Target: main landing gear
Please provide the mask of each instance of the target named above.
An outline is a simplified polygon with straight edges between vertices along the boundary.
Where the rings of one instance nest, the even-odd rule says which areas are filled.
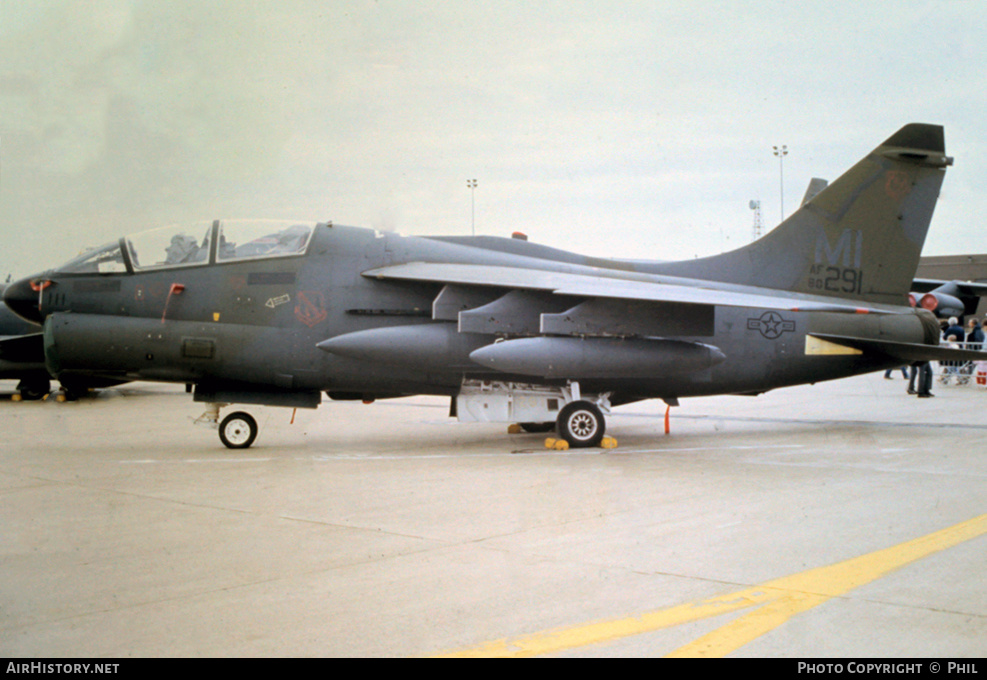
[[[609,394],[582,394],[578,382],[571,381],[564,386],[554,387],[493,381],[478,381],[468,380],[463,383],[459,394],[454,401],[454,413],[461,422],[498,422],[519,423],[522,430],[533,433],[546,432],[555,429],[560,437],[572,448],[585,448],[601,446],[606,428],[605,413],[610,412]]]
[[[35,378],[24,378],[19,381],[16,388],[16,392],[12,395],[11,400],[16,402],[25,401],[34,401],[51,398],[58,402],[75,401],[87,395],[90,390],[84,386],[62,382],[60,388],[53,391],[50,380]]]
[[[556,422],[556,428],[559,435],[573,448],[586,448],[599,446],[604,436],[606,427],[605,419],[602,411],[597,405],[589,401],[581,400],[568,403],[560,412]]]
[[[51,390],[50,381],[46,379],[28,378],[19,380],[14,397],[13,401],[32,401],[42,399],[48,395]]]

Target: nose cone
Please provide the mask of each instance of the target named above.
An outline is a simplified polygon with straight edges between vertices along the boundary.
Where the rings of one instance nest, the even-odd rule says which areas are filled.
[[[47,281],[42,282],[44,276],[36,276],[19,280],[7,286],[3,293],[3,301],[9,309],[22,318],[32,322],[40,324],[44,319],[39,307],[41,293],[44,285]]]

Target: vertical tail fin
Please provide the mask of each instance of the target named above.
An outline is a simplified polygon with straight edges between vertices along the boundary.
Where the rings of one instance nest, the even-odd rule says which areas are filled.
[[[672,265],[662,272],[791,291],[857,299],[875,303],[904,304],[913,279],[947,166],[953,163],[945,154],[943,127],[910,123],[899,130],[835,181],[810,198],[796,212],[761,239],[745,247],[721,255]]]

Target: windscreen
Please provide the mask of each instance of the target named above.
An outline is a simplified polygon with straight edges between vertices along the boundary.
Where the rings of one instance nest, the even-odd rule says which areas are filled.
[[[122,273],[127,271],[119,241],[109,244],[88,250],[60,267],[56,270],[63,273]]]

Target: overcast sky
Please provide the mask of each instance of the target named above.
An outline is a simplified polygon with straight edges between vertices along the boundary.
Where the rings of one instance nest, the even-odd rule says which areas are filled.
[[[312,219],[419,234],[469,234],[472,196],[466,180],[475,178],[475,232],[506,236],[518,229],[544,244],[600,256],[678,259],[719,253],[750,242],[754,218],[749,202],[760,199],[765,230],[777,225],[781,211],[781,167],[771,148],[784,143],[784,209],[790,214],[813,176],[833,179],[904,124],[922,121],[946,126],[947,152],[957,159],[947,175],[924,254],[987,253],[987,231],[981,217],[987,207],[987,12],[979,0],[817,2],[462,0],[435,3],[423,0],[86,0],[0,0],[0,272],[25,275],[63,262],[81,250],[132,232],[169,224],[227,217]]]

